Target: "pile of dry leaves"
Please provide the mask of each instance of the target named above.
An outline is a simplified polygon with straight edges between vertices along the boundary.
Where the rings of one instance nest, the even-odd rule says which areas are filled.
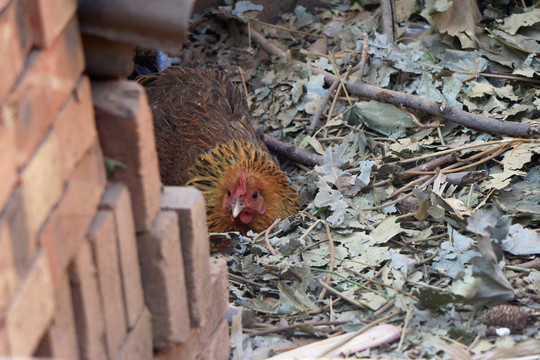
[[[262,359],[295,347],[344,333],[365,334],[372,329],[383,331],[372,337],[386,340],[343,349],[357,357],[491,359],[540,354],[540,82],[540,7],[533,1],[426,0],[421,6],[414,0],[397,0],[393,14],[378,5],[379,1],[320,1],[308,8],[297,6],[292,13],[281,14],[274,25],[260,20],[264,5],[242,1],[194,15],[189,43],[185,44],[180,61],[181,66],[221,69],[246,90],[254,121],[272,137],[320,155],[311,167],[294,160],[282,159],[294,188],[300,192],[304,205],[302,213],[285,220],[266,233],[246,237],[230,234],[236,249],[229,256],[231,304],[242,310],[232,321],[233,359]],[[303,358],[332,356],[327,347],[322,350],[300,349]],[[382,26],[389,17],[395,33]]]

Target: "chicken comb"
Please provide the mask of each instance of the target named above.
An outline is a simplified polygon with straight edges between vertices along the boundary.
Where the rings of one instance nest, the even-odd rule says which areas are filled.
[[[236,191],[236,194],[234,195],[238,196],[246,194],[247,190],[247,182],[246,173],[247,171],[245,167],[242,167],[240,171],[239,185]]]

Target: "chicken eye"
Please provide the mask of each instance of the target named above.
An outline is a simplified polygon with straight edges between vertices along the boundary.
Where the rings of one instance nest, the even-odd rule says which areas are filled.
[[[230,197],[231,195],[231,193],[229,189],[227,192],[227,196]]]
[[[258,192],[253,192],[252,197],[253,200],[257,199],[258,195]]]

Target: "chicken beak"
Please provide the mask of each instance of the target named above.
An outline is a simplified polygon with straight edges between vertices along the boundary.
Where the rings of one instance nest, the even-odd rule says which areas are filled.
[[[231,207],[232,209],[232,214],[233,218],[236,218],[246,207],[243,200],[235,199]]]

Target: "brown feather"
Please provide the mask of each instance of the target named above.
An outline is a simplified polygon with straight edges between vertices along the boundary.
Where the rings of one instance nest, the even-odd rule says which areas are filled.
[[[145,86],[154,118],[156,141],[162,180],[165,185],[191,185],[197,187],[205,196],[208,212],[208,224],[210,232],[239,231],[244,234],[250,229],[256,232],[264,230],[277,218],[284,218],[299,210],[299,197],[290,187],[286,177],[252,126],[246,101],[239,89],[235,86],[218,71],[203,71],[180,68],[172,68],[140,78],[139,82]],[[260,190],[266,204],[266,213],[256,214],[248,225],[231,219],[231,212],[223,209],[223,200],[231,183],[237,180],[241,168],[247,168],[247,182]]]

